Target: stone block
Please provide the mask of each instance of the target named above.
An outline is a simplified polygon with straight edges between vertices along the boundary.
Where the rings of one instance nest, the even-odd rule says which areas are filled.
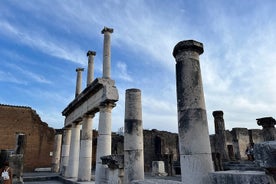
[[[168,180],[156,179],[148,179],[146,180],[136,180],[131,182],[131,184],[181,184],[181,182],[177,181]]]
[[[166,174],[165,169],[164,162],[162,161],[153,161],[152,164],[152,176],[167,176],[167,172]]]
[[[260,143],[254,145],[254,155],[255,161],[260,167],[268,169],[276,169],[276,141],[269,141]]]
[[[224,171],[214,172],[209,173],[211,184],[265,184],[274,183],[273,178],[265,174],[265,172],[261,171],[245,171],[232,170],[228,171]]]

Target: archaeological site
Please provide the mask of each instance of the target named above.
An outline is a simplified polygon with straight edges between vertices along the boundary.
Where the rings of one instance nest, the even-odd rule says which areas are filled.
[[[66,183],[127,184],[170,184],[276,184],[276,131],[275,127],[276,121],[273,117],[254,117],[261,129],[250,129],[238,127],[231,130],[226,130],[223,110],[213,111],[214,122],[207,122],[207,118],[200,64],[200,56],[204,51],[203,43],[193,40],[187,40],[181,41],[174,46],[172,54],[175,59],[177,106],[178,126],[178,133],[172,133],[155,129],[149,130],[143,129],[142,107],[143,91],[137,88],[125,89],[124,132],[112,132],[112,111],[119,99],[119,95],[115,82],[111,76],[111,40],[112,28],[104,27],[102,31],[103,37],[103,64],[101,77],[94,78],[94,59],[96,51],[87,51],[88,60],[86,89],[82,89],[82,74],[84,68],[76,68],[76,84],[75,97],[61,112],[65,118],[63,127],[59,129],[54,129],[48,126],[31,107],[8,105],[0,104],[0,139],[1,143],[0,162],[1,166],[7,160],[14,169],[14,183],[23,183],[24,172],[41,172],[46,171],[55,173]],[[208,124],[214,123],[215,129],[215,134],[209,135]],[[98,112],[100,122],[94,122],[93,119]],[[98,124],[98,130],[91,130],[94,123]]]

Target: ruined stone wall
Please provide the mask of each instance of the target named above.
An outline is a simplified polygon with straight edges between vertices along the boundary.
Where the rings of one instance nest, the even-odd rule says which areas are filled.
[[[32,171],[36,168],[41,167],[51,167],[51,159],[50,152],[53,152],[54,138],[55,134],[55,130],[49,127],[46,123],[42,122],[40,118],[35,111],[28,107],[14,106],[4,105],[0,105],[0,149],[14,150],[16,142],[16,133],[22,133],[26,135],[26,145],[24,159],[24,171]]]

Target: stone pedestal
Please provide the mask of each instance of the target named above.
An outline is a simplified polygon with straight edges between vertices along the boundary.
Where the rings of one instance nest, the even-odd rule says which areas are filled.
[[[69,159],[70,146],[71,138],[71,129],[67,128],[63,130],[63,141],[62,145],[61,162],[61,175],[64,176],[65,176],[66,171],[68,167]]]
[[[199,55],[203,53],[203,44],[193,40],[179,42],[175,47],[173,52],[176,62],[176,75],[177,95],[178,117],[179,140],[180,148],[180,156],[181,166],[182,182],[197,184],[205,184],[209,183],[208,173],[214,170],[211,156],[211,152],[209,136],[207,119],[204,96],[199,59]]]
[[[154,176],[165,176],[169,175],[165,172],[165,168],[164,163],[163,161],[152,161],[152,171],[151,175]]]
[[[108,183],[112,184],[114,183],[119,184],[123,184],[124,170],[124,156],[122,155],[111,155],[107,156],[101,157],[102,161],[103,164],[108,166]]]
[[[89,115],[86,115],[83,119],[81,140],[79,164],[78,181],[90,181],[91,179],[91,173],[92,155],[92,140],[93,136],[92,127],[93,126],[92,119],[93,116]]]
[[[72,131],[70,146],[69,158],[68,167],[65,173],[65,177],[70,178],[77,179],[78,175],[79,159],[80,140],[80,124],[73,124],[71,129]]]
[[[62,136],[61,132],[57,132],[57,134],[55,136],[54,148],[53,152],[52,163],[52,172],[54,172],[58,173],[60,170],[60,162],[61,150]]]
[[[140,89],[127,89],[125,97],[125,118],[124,131],[125,129],[124,136],[124,174],[125,172],[124,179],[124,184],[130,184],[134,180],[140,180],[144,179],[144,166],[143,143],[143,135],[142,116],[141,93]]]

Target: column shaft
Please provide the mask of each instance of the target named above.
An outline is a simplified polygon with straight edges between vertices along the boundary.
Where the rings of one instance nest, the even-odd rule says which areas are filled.
[[[75,97],[76,97],[81,93],[82,87],[82,71],[84,71],[84,69],[82,68],[78,68],[76,69],[77,75],[76,84],[76,88]]]
[[[54,172],[58,173],[60,169],[60,164],[61,148],[62,138],[62,134],[56,134],[55,137],[54,148],[52,160],[52,172]]]
[[[102,29],[102,34],[104,34],[104,38],[103,55],[103,78],[111,78],[111,58],[111,40],[111,33],[113,33],[113,29],[111,28],[104,27],[103,31]]]
[[[96,162],[96,177],[95,182],[98,184],[103,183],[107,176],[106,175],[106,168],[102,163],[101,159],[99,159],[103,156],[111,155],[111,111],[114,106],[114,104],[103,104],[100,108],[99,123],[98,134],[97,143]]]
[[[68,129],[64,129],[63,134],[62,152],[61,157],[61,172],[62,176],[65,176],[65,174],[68,168],[69,158],[70,149],[71,137],[71,129],[67,128]]]
[[[80,125],[78,124],[73,124],[72,127],[72,133],[70,147],[69,160],[67,172],[65,173],[65,177],[72,178],[77,178],[78,176],[79,158],[80,139]]]
[[[90,181],[91,179],[91,174],[92,154],[92,140],[93,136],[92,129],[93,123],[92,116],[88,115],[87,115],[83,117],[82,132],[81,138],[80,155],[79,168],[78,177],[78,181]]]
[[[124,129],[125,127],[124,140],[124,183],[129,184],[134,180],[144,180],[144,166],[143,143],[143,135],[142,116],[141,95],[141,91],[138,89],[128,89],[125,96],[126,100],[125,101],[125,120]]]
[[[96,52],[92,51],[88,51],[87,53],[88,59],[88,63],[87,78],[87,86],[89,85],[93,82],[94,78],[94,57],[96,54]]]
[[[173,52],[176,62],[176,74],[177,94],[178,116],[179,141],[182,178],[182,182],[197,184],[204,184],[209,183],[208,173],[214,170],[211,157],[211,152],[209,136],[207,119],[204,96],[202,82],[199,59],[199,54],[203,53],[203,44],[192,40],[180,42],[176,45]]]

